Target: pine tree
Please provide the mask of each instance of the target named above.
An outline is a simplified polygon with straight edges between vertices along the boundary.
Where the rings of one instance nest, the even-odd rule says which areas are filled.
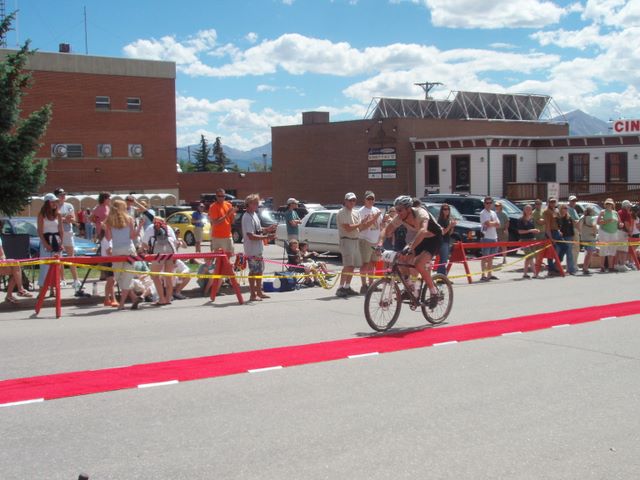
[[[217,172],[232,171],[235,167],[233,163],[226,155],[223,149],[220,137],[216,137],[216,140],[213,146],[213,154],[214,158],[213,163],[213,167],[212,171]]]
[[[28,57],[35,52],[29,49],[30,42],[29,40],[15,53],[8,54],[3,62],[0,62],[0,211],[7,215],[14,215],[29,204],[30,198],[45,181],[46,160],[35,160],[35,154],[40,145],[39,140],[45,132],[52,115],[51,105],[47,105],[32,113],[24,119],[20,118],[20,106],[24,90],[30,86],[31,74],[24,69]],[[5,37],[15,17],[15,12],[6,17],[0,24],[0,37]]]
[[[194,153],[195,164],[194,165],[194,171],[201,172],[206,172],[211,170],[212,162],[210,159],[211,152],[211,148],[208,143],[204,135],[201,135],[200,145],[198,149]]]

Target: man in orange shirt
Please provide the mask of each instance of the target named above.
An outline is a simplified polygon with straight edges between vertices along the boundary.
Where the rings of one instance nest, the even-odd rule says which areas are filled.
[[[210,246],[212,251],[216,250],[221,248],[231,258],[234,254],[234,248],[231,228],[237,209],[229,202],[225,200],[225,190],[221,188],[216,190],[216,201],[212,203],[209,209],[209,218],[211,225],[211,239]]]

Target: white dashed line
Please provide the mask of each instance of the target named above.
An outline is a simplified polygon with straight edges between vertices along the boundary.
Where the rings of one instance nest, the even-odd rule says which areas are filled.
[[[600,319],[601,321],[605,321],[615,319],[619,317],[613,316],[610,317],[605,317]]]
[[[177,380],[169,380],[171,381],[159,382],[152,383],[140,384],[136,387],[140,389],[143,388],[147,388],[161,386],[177,384],[180,382]]]
[[[23,405],[35,403],[44,402],[45,398],[37,398],[39,399],[34,399],[8,403],[0,404],[0,408],[2,407],[6,407]]]
[[[510,332],[501,334],[501,336],[508,336],[519,335],[523,333],[520,331],[513,331],[515,332]]]
[[[456,344],[459,342],[454,340],[452,341],[443,342],[439,343],[435,343],[432,345],[433,347],[451,345]]]
[[[374,356],[379,355],[379,352],[371,352],[369,353],[359,354],[353,355],[349,355],[348,358],[350,359],[354,359],[363,357]]]
[[[272,366],[274,367],[270,367],[255,369],[251,369],[247,371],[250,373],[257,373],[274,370],[278,370],[284,368],[281,366]]]
[[[558,324],[560,325],[555,325],[550,328],[556,329],[554,328],[562,328],[569,327],[572,325],[568,324]]]

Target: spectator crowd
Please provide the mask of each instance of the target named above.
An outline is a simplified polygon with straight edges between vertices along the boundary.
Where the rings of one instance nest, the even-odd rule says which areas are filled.
[[[395,250],[402,253],[433,292],[431,269],[446,275],[451,246],[451,234],[456,224],[446,203],[442,204],[437,219],[418,200],[401,194],[385,212],[375,206],[375,193],[369,190],[364,193],[362,206],[356,208],[357,196],[352,192],[345,194],[343,205],[336,216],[342,265],[336,296],[345,297],[366,293],[373,281],[381,249]],[[176,253],[186,245],[157,213],[145,203],[128,194],[124,200],[114,199],[108,191],[100,193],[96,207],[76,212],[62,187],[44,196],[44,203],[36,218],[41,258],[74,254],[74,236],[79,235],[98,243],[100,256],[135,256],[142,253],[167,254]],[[590,275],[593,267],[605,272],[620,272],[636,269],[629,252],[629,243],[640,239],[640,220],[638,208],[625,199],[617,211],[613,199],[608,198],[600,212],[588,205],[580,215],[576,209],[577,197],[572,195],[565,204],[549,197],[544,205],[540,199],[524,207],[516,229],[521,241],[532,242],[550,240],[568,275]],[[182,292],[191,278],[157,275],[151,273],[191,273],[189,266],[169,255],[163,255],[149,263],[143,261],[107,263],[114,271],[104,270],[101,280],[105,280],[104,306],[124,309],[128,298],[134,311],[145,300],[159,306],[186,298]],[[263,255],[264,245],[274,240],[276,226],[263,227],[257,214],[260,198],[257,193],[245,198],[246,210],[242,216],[243,250],[242,259],[249,271],[249,301],[257,302],[267,298],[262,282],[265,266]],[[225,189],[219,188],[207,212],[202,203],[192,215],[197,252],[201,252],[204,222],[207,213],[211,226],[211,251],[222,251],[230,260],[235,254],[231,228],[238,209],[225,199]],[[480,218],[482,229],[481,282],[496,280],[494,258],[501,254],[505,264],[508,249],[496,243],[509,240],[509,217],[503,212],[501,203],[486,196]],[[285,216],[289,262],[305,274],[329,274],[326,264],[317,260],[317,253],[308,251],[308,244],[299,235],[298,199],[288,198]],[[523,279],[539,278],[544,267],[548,276],[560,275],[559,266],[538,246],[524,247]],[[0,267],[0,274],[10,276],[5,302],[16,303],[13,292],[22,297],[32,296],[22,285],[19,267]],[[75,266],[70,269],[73,289],[80,290],[83,284]],[[199,265],[199,273],[211,273],[213,260],[209,259]],[[44,286],[48,268],[44,263],[40,268],[38,284]],[[354,289],[351,284],[357,269],[360,286]],[[211,281],[200,282],[204,294],[211,286]],[[310,286],[316,283],[311,277],[301,282]],[[584,253],[582,265],[577,264],[581,249]],[[0,242],[0,261],[6,259]],[[120,290],[119,301],[115,296],[116,286]],[[542,267],[543,256],[548,258],[547,265]]]

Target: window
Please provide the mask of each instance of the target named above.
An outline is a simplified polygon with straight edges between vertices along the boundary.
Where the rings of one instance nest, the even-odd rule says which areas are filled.
[[[328,223],[330,215],[330,212],[321,212],[317,213],[313,213],[310,218],[305,227],[312,228],[327,228]]]
[[[110,110],[111,107],[110,102],[110,97],[108,96],[96,96],[95,105],[96,109],[101,110]]]
[[[439,173],[439,156],[424,156],[425,180],[425,185],[432,186],[440,186]]]
[[[627,152],[611,152],[605,154],[605,166],[606,182],[628,182],[627,156]]]
[[[576,182],[589,182],[590,175],[589,174],[589,154],[580,153],[578,154],[569,154],[569,182],[573,183]]]
[[[138,97],[128,97],[127,100],[127,110],[134,111],[140,111],[141,109],[141,99]]]
[[[332,214],[331,216],[329,228],[332,229],[336,230],[338,229],[337,222],[337,214]]]

